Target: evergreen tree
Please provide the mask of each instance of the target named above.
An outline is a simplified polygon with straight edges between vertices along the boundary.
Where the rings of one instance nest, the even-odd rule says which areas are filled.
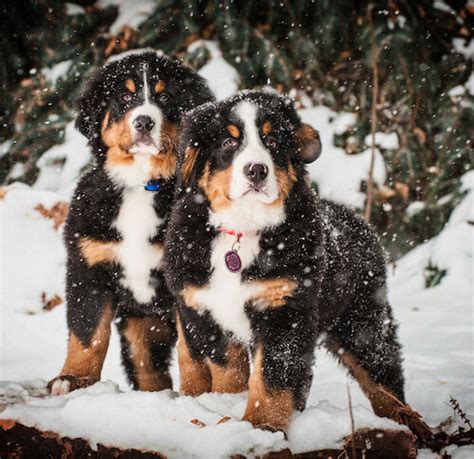
[[[14,180],[10,174],[14,164],[20,163],[24,166],[13,178],[32,184],[37,174],[36,160],[49,148],[62,141],[65,125],[73,118],[72,105],[82,82],[93,66],[102,64],[107,57],[129,48],[152,46],[181,58],[198,69],[210,56],[204,47],[187,53],[188,45],[200,37],[217,41],[226,60],[238,69],[243,88],[270,83],[284,92],[292,89],[334,109],[358,113],[356,126],[334,140],[350,154],[357,154],[366,149],[364,139],[371,132],[396,132],[400,140],[399,149],[382,150],[388,173],[387,187],[372,189],[369,214],[394,256],[437,234],[460,199],[460,177],[472,167],[473,97],[468,91],[452,93],[451,89],[466,82],[472,72],[472,60],[454,49],[453,38],[468,44],[472,38],[474,7],[465,0],[395,0],[239,1],[224,0],[158,1],[155,9],[136,31],[127,26],[115,38],[108,32],[118,13],[116,7],[99,8],[93,0],[75,1],[85,8],[84,14],[67,15],[66,4],[58,0],[8,0],[0,5],[0,122],[0,142],[7,142],[8,150],[0,159],[0,183]],[[40,70],[68,60],[68,71],[55,83],[47,80]],[[422,201],[423,209],[414,214],[405,212],[413,201]]]

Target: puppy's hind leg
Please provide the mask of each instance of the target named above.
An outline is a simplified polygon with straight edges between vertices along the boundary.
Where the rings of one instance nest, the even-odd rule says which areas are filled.
[[[209,362],[209,368],[211,373],[212,383],[212,392],[227,393],[238,393],[247,390],[250,369],[249,364],[248,351],[246,346],[237,343],[231,342],[227,344],[227,349],[225,353],[225,362]]]
[[[358,382],[361,388],[369,400],[376,415],[390,418],[401,424],[405,424],[420,437],[427,438],[431,436],[431,429],[420,419],[420,415],[412,410],[405,402],[404,389],[404,382],[401,359],[401,351],[396,334],[396,328],[384,289],[379,289],[372,295],[362,297],[355,301],[345,315],[339,319],[328,334],[326,344],[328,348]]]
[[[129,381],[135,390],[150,391],[157,391],[172,388],[172,380],[169,373],[169,368],[171,352],[176,340],[175,324],[157,315],[139,316],[120,312],[120,319],[118,323],[119,332],[121,336],[122,358]]]
[[[207,363],[203,358],[199,359],[192,353],[186,338],[183,327],[178,314],[177,325],[178,340],[177,345],[179,370],[180,374],[180,394],[190,396],[197,396],[206,392],[211,392],[212,386],[211,372]]]

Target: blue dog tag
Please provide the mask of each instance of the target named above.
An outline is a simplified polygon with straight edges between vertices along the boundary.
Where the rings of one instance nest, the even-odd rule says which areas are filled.
[[[146,182],[145,186],[145,190],[150,191],[159,191],[161,187],[160,182],[159,184],[158,180],[150,180]]]

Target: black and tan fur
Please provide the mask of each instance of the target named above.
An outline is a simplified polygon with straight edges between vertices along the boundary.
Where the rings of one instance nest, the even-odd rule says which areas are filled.
[[[214,98],[201,77],[175,60],[149,50],[124,55],[95,71],[89,80],[77,104],[78,116],[75,126],[88,138],[95,162],[94,167],[82,176],[72,199],[65,229],[65,241],[67,249],[67,319],[69,338],[66,360],[59,376],[51,381],[52,393],[60,394],[99,381],[108,346],[112,322],[116,322],[121,337],[123,361],[130,383],[137,389],[153,391],[172,387],[168,369],[171,350],[175,342],[174,298],[166,287],[160,261],[164,251],[163,242],[174,193],[179,123],[182,113]],[[147,191],[143,188],[149,179],[160,185],[160,191]],[[132,241],[134,234],[144,229],[143,240]],[[151,124],[143,130],[138,123],[144,120]]]
[[[387,297],[384,257],[376,235],[369,226],[344,206],[319,200],[309,185],[304,164],[318,158],[321,146],[317,132],[301,121],[289,99],[268,93],[252,91],[241,93],[218,104],[207,104],[195,110],[185,119],[180,147],[179,186],[166,239],[166,276],[168,284],[178,299],[178,352],[181,376],[181,392],[194,395],[213,390],[236,392],[248,385],[248,403],[243,419],[251,422],[254,426],[286,431],[294,409],[303,410],[311,383],[315,347],[320,340],[349,370],[368,397],[376,414],[396,419],[416,427],[417,417],[404,402],[404,383],[397,329]],[[272,202],[261,204],[260,190],[253,193],[254,198],[232,196],[239,155],[252,155],[246,133],[258,132],[258,141],[254,139],[252,149],[271,159],[277,186]],[[255,252],[240,272],[225,274],[224,260],[217,251],[222,244],[230,250],[235,239],[219,230],[220,220],[236,226],[224,229],[243,233],[240,243],[240,254],[249,246]],[[238,320],[226,321],[226,315],[217,313],[235,281],[234,297],[229,299],[228,315],[239,307],[239,293],[245,300]],[[249,373],[246,349],[250,351],[254,369],[248,380],[236,386],[230,377],[225,388],[216,375],[239,372],[245,380]],[[243,119],[238,113],[255,113],[253,119]],[[227,278],[228,286],[213,280]],[[247,199],[243,208],[237,201]]]

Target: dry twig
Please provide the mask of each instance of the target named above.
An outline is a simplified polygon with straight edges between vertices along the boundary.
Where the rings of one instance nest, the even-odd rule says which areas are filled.
[[[354,441],[355,435],[355,423],[353,413],[352,401],[350,387],[348,381],[346,384],[347,388],[348,402],[349,411],[351,424],[351,441],[352,459],[356,459],[356,454]]]
[[[368,11],[368,19],[371,42],[371,53],[372,75],[372,96],[371,119],[371,155],[368,179],[367,192],[367,200],[364,214],[365,220],[369,222],[371,218],[371,212],[373,197],[373,190],[374,186],[373,177],[373,173],[375,158],[375,136],[377,124],[377,105],[379,94],[379,74],[377,60],[378,62],[378,51],[376,43],[375,33],[372,14],[373,8],[373,4],[369,4]]]
[[[452,406],[454,410],[468,427],[472,430],[473,428],[466,414],[462,408],[461,408],[459,403],[454,397],[450,395],[450,399],[449,401]]]

